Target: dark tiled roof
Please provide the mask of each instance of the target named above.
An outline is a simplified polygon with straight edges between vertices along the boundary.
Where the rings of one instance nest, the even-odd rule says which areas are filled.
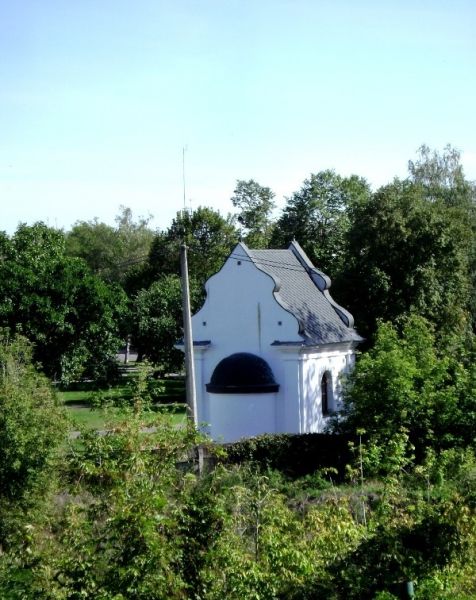
[[[321,344],[353,341],[357,342],[362,340],[353,327],[353,317],[333,300],[329,293],[330,279],[314,267],[300,246],[293,241],[287,250],[255,250],[249,249],[242,243],[238,245],[232,256],[236,256],[243,253],[249,257],[259,269],[270,275],[274,280],[276,285],[274,293],[277,301],[298,319],[300,326],[300,333],[303,337],[305,345],[317,345]],[[278,344],[287,340],[277,340]]]

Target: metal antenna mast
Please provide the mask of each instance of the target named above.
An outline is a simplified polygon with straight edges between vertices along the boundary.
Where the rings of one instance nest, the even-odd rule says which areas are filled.
[[[182,169],[183,189],[183,201],[184,213],[186,210],[186,188],[185,167],[185,150],[186,152],[187,148],[185,145],[182,149]]]

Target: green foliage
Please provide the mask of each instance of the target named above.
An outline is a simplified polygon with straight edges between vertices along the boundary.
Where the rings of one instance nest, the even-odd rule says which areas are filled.
[[[225,218],[218,212],[206,207],[199,207],[191,212],[179,212],[167,231],[157,233],[153,241],[149,257],[149,261],[144,274],[144,282],[151,283],[159,277],[166,274],[180,274],[180,259],[179,248],[181,243],[185,242],[189,248],[188,259],[190,277],[203,285],[208,278],[220,269],[224,261],[238,240],[238,234],[232,222],[231,217]]]
[[[204,283],[212,274],[219,270],[239,237],[230,218],[225,219],[217,212],[209,208],[201,207],[192,212],[178,213],[168,230],[156,234],[150,251],[148,263],[140,274],[129,284],[137,290],[133,303],[130,328],[132,332],[134,344],[138,347],[139,353],[158,365],[162,371],[175,371],[183,365],[183,354],[174,348],[174,344],[181,338],[183,325],[180,280],[180,245],[184,240],[188,247],[188,260],[192,310],[196,310],[202,301],[204,294]]]
[[[240,209],[237,220],[245,231],[245,235],[244,240],[250,248],[266,248],[269,243],[273,226],[271,220],[271,214],[276,205],[273,200],[274,194],[270,188],[262,186],[252,179],[248,181],[242,180],[237,180],[236,186],[231,201],[234,207]]]
[[[144,392],[146,387],[146,372],[139,378],[132,409],[125,409],[122,423],[115,422],[114,427],[107,435],[99,436],[93,432],[83,435],[80,449],[72,447],[68,477],[72,483],[70,496],[64,508],[61,534],[58,541],[63,551],[54,555],[52,567],[57,574],[55,585],[57,594],[63,593],[72,598],[184,598],[184,582],[180,572],[181,555],[177,541],[179,526],[176,505],[175,491],[181,473],[176,468],[176,463],[185,459],[198,438],[193,429],[172,427],[169,421],[158,416],[151,420]]]
[[[349,505],[345,499],[323,499],[317,506],[309,505],[304,512],[296,510],[289,505],[286,497],[273,486],[274,480],[245,466],[230,470],[218,469],[211,478],[210,489],[215,499],[215,511],[221,516],[219,534],[208,553],[202,573],[202,597],[211,599],[226,598],[255,598],[259,599],[296,598],[319,597],[310,592],[316,578],[322,586],[329,582],[327,568],[337,557],[352,551],[362,536],[363,530],[354,520]]]
[[[66,251],[69,256],[82,258],[94,273],[108,282],[124,284],[127,278],[131,277],[136,265],[142,263],[147,257],[153,238],[153,232],[149,227],[150,218],[141,218],[135,222],[130,208],[121,206],[121,212],[116,218],[116,227],[110,226],[97,220],[77,222],[66,235]]]
[[[313,174],[304,181],[302,188],[288,199],[281,217],[277,221],[271,241],[271,247],[286,247],[294,238],[298,241],[313,262],[318,268],[334,277],[340,274],[347,259],[346,248],[346,233],[350,225],[349,210],[351,206],[362,203],[370,196],[370,188],[365,180],[354,175],[348,178],[341,177],[333,171],[328,170]]]
[[[464,181],[461,167],[455,161],[457,157],[431,156],[426,148],[421,162],[410,164],[413,180],[396,181],[381,188],[366,201],[353,205],[350,216],[351,225],[347,233],[347,259],[342,280],[345,284],[340,291],[344,303],[355,316],[358,330],[367,337],[375,333],[377,319],[393,321],[400,316],[414,312],[426,318],[436,326],[437,333],[447,337],[455,334],[461,336],[467,327],[471,308],[471,291],[474,287],[474,268],[471,276],[471,265],[474,261],[476,242],[475,198],[474,187]],[[450,159],[451,167],[445,165]]]
[[[158,420],[152,433],[143,432],[147,407],[144,397],[146,371],[138,382],[133,409],[124,412],[125,420],[106,436],[86,435],[65,462],[61,504],[56,507],[55,527],[47,531],[34,525],[30,534],[30,553],[12,551],[0,557],[0,589],[2,597],[52,599],[68,598],[139,599],[190,598],[208,600],[254,598],[260,600],[333,598],[337,600],[352,599],[390,598],[398,583],[414,580],[419,598],[467,598],[462,591],[475,590],[474,563],[471,552],[476,546],[476,517],[470,501],[474,496],[474,454],[446,450],[440,458],[435,455],[416,473],[395,470],[392,476],[365,486],[336,486],[315,475],[291,481],[276,472],[256,469],[256,463],[217,467],[202,476],[177,468],[179,462],[191,455],[198,438],[193,430],[175,429]],[[360,502],[366,502],[367,517],[364,521],[358,508]]]
[[[454,597],[450,590],[460,586],[463,578],[474,588],[475,582],[474,575],[467,577],[467,553],[474,543],[476,520],[468,502],[457,489],[458,484],[446,468],[444,478],[441,469],[437,477],[433,467],[441,461],[433,455],[428,466],[419,467],[414,473],[410,469],[397,471],[382,480],[377,500],[369,512],[368,532],[366,538],[343,563],[340,559],[332,566],[333,580],[341,598],[374,598],[376,594],[385,590],[397,593],[396,589],[405,581],[416,581],[418,598],[441,598]],[[465,451],[451,452],[453,461],[457,454],[461,462],[460,477],[464,480],[474,469],[474,455]],[[435,593],[438,586],[441,594],[427,595],[430,588]],[[425,471],[428,476],[426,482],[419,478]],[[441,464],[448,464],[444,457]]]
[[[131,327],[134,343],[142,355],[155,364],[162,373],[181,371],[183,364],[183,353],[174,347],[183,334],[182,297],[181,279],[176,275],[163,275],[147,289],[141,290],[135,298],[132,314]],[[192,280],[190,287],[191,298],[194,308],[201,300],[201,291]]]
[[[64,439],[66,431],[66,421],[64,411],[60,408],[50,382],[34,368],[32,361],[32,349],[27,340],[19,336],[11,338],[3,330],[0,334],[0,549],[10,531],[10,527],[22,510],[32,506],[46,489],[58,456],[58,448]]]
[[[351,432],[361,427],[381,444],[384,454],[388,450],[386,441],[403,429],[409,434],[411,443],[415,445],[420,456],[426,446],[440,447],[473,444],[476,421],[476,406],[474,402],[474,367],[466,368],[456,357],[438,356],[431,326],[422,317],[412,316],[402,320],[402,330],[400,335],[397,328],[389,323],[380,323],[374,347],[360,358],[348,381],[345,403],[345,420],[340,423],[340,428]]]
[[[11,338],[3,331],[0,338],[0,491],[2,497],[12,500],[19,500],[27,489],[32,488],[48,465],[65,433],[65,424],[64,413],[60,408],[50,383],[36,371],[32,363],[32,349],[27,340],[19,336]]]
[[[442,154],[432,150],[426,145],[422,145],[418,151],[418,157],[416,161],[409,161],[408,168],[412,181],[423,186],[427,197],[431,201],[442,201],[449,206],[463,206],[468,208],[474,203],[476,190],[474,184],[466,180],[460,160],[461,156],[458,150],[448,145],[444,148]]]
[[[82,376],[107,379],[115,365],[115,355],[120,344],[120,326],[126,307],[124,294],[120,289],[107,284],[92,274],[82,260],[65,256],[65,240],[62,232],[52,229],[41,223],[31,226],[21,225],[11,239],[4,236],[1,243],[0,278],[0,325],[22,333],[33,342],[35,359],[40,362],[48,375],[67,383]]]
[[[355,177],[344,179],[329,171],[314,174],[288,202],[272,240],[285,244],[295,235],[318,266],[333,273],[346,269],[352,301],[358,300],[366,333],[372,333],[380,316],[391,320],[379,324],[372,350],[361,356],[346,388],[345,420],[334,420],[340,435],[267,435],[226,446],[227,455],[209,462],[206,473],[196,472],[197,431],[150,411],[154,393],[149,366],[143,365],[125,402],[118,404],[111,393],[104,402],[116,404],[106,435],[86,431],[64,451],[64,421],[48,382],[31,366],[32,347],[20,337],[2,337],[0,349],[0,597],[13,600],[237,599],[395,599],[403,582],[412,580],[419,600],[467,600],[476,596],[476,402],[476,342],[467,329],[475,238],[474,187],[465,181],[457,153],[448,147],[442,156],[422,147],[418,161],[409,165],[411,181],[393,183],[371,196],[366,182]],[[124,296],[91,274],[81,259],[65,256],[63,233],[39,225],[21,226],[13,238],[0,234],[0,322],[29,334],[49,373],[61,372],[65,381],[94,366],[98,357],[112,356]],[[170,349],[181,334],[181,295],[178,274],[178,244],[183,238],[190,247],[190,268],[198,283],[193,293],[198,305],[200,284],[220,266],[238,237],[232,221],[204,208],[178,216],[168,231],[157,233],[147,269],[133,274],[113,271],[121,251],[136,257],[132,242],[148,232],[146,220],[135,225],[126,209],[116,231],[131,231],[123,246],[114,246],[120,237],[98,222],[78,224],[68,238],[69,252],[76,242],[105,277],[127,283],[135,295],[134,332],[144,352],[165,370],[178,368]],[[252,181],[238,182],[235,200],[252,245],[266,244],[273,193]]]
[[[332,468],[336,476],[342,479],[345,471],[345,466],[351,459],[351,454],[349,450],[349,442],[353,440],[355,436],[343,435],[321,434],[312,433],[299,435],[295,434],[265,434],[226,445],[226,455],[223,460],[229,464],[239,464],[245,461],[254,463],[262,469],[276,469],[291,477],[302,477],[313,473],[320,469]]]

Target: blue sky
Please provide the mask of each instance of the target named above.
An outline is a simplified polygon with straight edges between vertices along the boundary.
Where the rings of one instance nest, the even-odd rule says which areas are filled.
[[[277,0],[128,0],[4,0],[0,4],[0,228],[12,233],[20,221],[41,221],[67,229],[77,220],[98,219],[112,224],[121,204],[131,207],[135,215],[154,215],[153,226],[165,229],[183,204],[182,149],[186,145],[186,204],[211,206],[227,214],[236,179],[253,179],[274,189],[279,206],[312,173],[331,167],[344,176],[354,173],[365,177],[376,187],[406,173],[407,164],[422,143],[441,150],[448,142],[461,151],[467,177],[476,180],[476,3],[472,0],[369,0],[365,1]]]

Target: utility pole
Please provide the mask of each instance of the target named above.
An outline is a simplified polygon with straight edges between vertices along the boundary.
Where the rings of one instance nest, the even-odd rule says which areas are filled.
[[[188,413],[188,418],[197,430],[198,426],[197,405],[196,394],[195,375],[192,328],[191,317],[187,254],[187,247],[184,241],[180,247],[180,256],[182,283],[182,306],[183,312],[184,334],[185,367],[186,373],[186,394]],[[203,448],[199,443],[197,448],[198,458],[198,474],[202,474],[204,465]]]
[[[180,248],[180,260],[182,287],[182,307],[183,317],[184,339],[185,368],[186,372],[186,395],[188,414],[188,418],[195,428],[198,429],[197,401],[196,390],[193,340],[190,299],[187,253],[187,249],[184,231],[184,238]],[[185,167],[185,152],[187,148],[183,146],[182,153],[183,200],[184,202],[183,214],[185,219],[186,209],[186,190]],[[198,471],[201,475],[203,471],[203,448],[199,443],[197,448],[198,456]]]
[[[187,257],[187,246],[183,242],[180,247],[180,257],[182,284],[182,302],[184,333],[184,345],[186,378],[186,395],[188,410],[188,416],[196,428],[198,425],[197,416],[196,393],[192,329],[191,318],[190,298]]]

